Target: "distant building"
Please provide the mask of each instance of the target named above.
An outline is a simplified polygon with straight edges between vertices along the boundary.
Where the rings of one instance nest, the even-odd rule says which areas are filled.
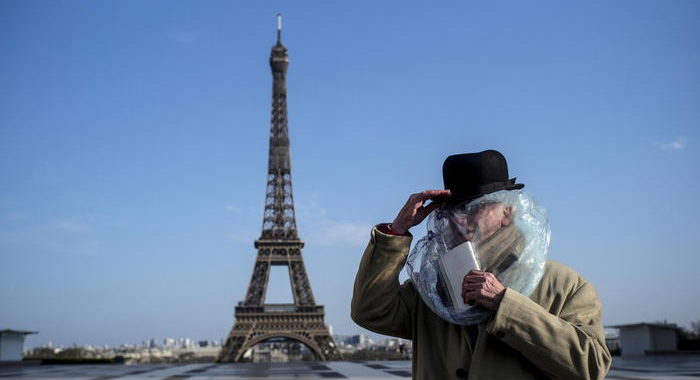
[[[5,329],[6,330],[0,330],[0,361],[21,361],[25,336],[32,334],[36,334],[36,332]]]
[[[620,355],[621,349],[619,333],[619,329],[615,328],[605,328],[605,343],[608,349],[613,356]]]
[[[346,345],[351,345],[356,347],[361,348],[365,347],[369,342],[368,337],[364,334],[359,334],[355,335],[334,335],[334,340],[339,343]]]
[[[664,352],[677,351],[678,347],[677,325],[673,324],[651,323],[640,323],[634,324],[610,326],[619,329],[619,338],[622,356],[638,356],[645,355],[656,352]]]

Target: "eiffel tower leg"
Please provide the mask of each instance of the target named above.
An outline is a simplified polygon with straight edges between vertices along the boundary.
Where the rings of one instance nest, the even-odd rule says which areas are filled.
[[[315,336],[314,339],[319,347],[319,349],[323,354],[326,360],[332,361],[335,360],[342,360],[342,356],[329,333],[327,329],[325,329],[324,333]]]
[[[221,350],[216,360],[218,362],[235,362],[239,352],[245,341],[245,339],[241,337],[235,337],[229,336]]]
[[[270,265],[269,261],[256,261],[246,297],[245,304],[262,304],[265,296],[268,282],[269,279]]]
[[[253,325],[246,323],[240,323],[236,322],[233,327],[220,352],[216,362],[240,362],[245,351],[241,350],[246,344],[253,329]]]
[[[306,305],[311,305],[315,303],[312,291],[306,272],[303,261],[294,261],[289,263],[289,269],[292,280],[291,281],[295,298],[297,304]]]

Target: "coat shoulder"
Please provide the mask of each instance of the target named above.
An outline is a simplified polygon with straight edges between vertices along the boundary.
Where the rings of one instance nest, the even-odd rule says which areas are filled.
[[[547,261],[544,274],[539,285],[551,289],[557,289],[566,293],[570,294],[575,292],[587,283],[587,282],[578,272],[566,265],[555,261]]]

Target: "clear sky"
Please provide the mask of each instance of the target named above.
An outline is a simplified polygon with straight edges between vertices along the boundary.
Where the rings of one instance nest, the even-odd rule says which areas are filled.
[[[573,267],[596,286],[603,301],[605,325],[666,319],[683,325],[700,318],[699,279],[700,49],[700,1],[483,2],[337,1],[295,2],[172,1],[3,1],[0,9],[0,327],[40,331],[27,339],[29,344],[113,344],[168,337],[223,339],[233,324],[233,306],[244,297],[256,253],[252,243],[261,231],[268,147],[271,77],[267,59],[275,38],[275,13],[284,13],[283,41],[289,49],[288,93],[294,192],[300,236],[308,243],[303,252],[315,299],[326,307],[326,320],[338,334],[361,332],[348,315],[354,275],[373,223],[391,221],[409,193],[442,186],[441,165],[446,155],[495,148],[507,155],[511,172],[549,210],[553,239],[549,257]],[[273,272],[269,301],[291,300],[284,273]],[[420,238],[425,226],[412,230]]]

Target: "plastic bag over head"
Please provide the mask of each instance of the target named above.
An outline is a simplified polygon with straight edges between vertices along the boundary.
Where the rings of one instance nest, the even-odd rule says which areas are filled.
[[[550,230],[545,209],[539,206],[533,197],[522,190],[502,190],[465,202],[447,202],[431,213],[428,218],[426,235],[418,241],[408,257],[406,269],[411,280],[426,304],[439,316],[448,322],[463,325],[471,325],[485,321],[491,315],[490,311],[477,305],[471,306],[464,305],[461,299],[461,282],[473,263],[480,270],[493,273],[504,286],[529,296],[537,285],[543,275],[550,241]]]

